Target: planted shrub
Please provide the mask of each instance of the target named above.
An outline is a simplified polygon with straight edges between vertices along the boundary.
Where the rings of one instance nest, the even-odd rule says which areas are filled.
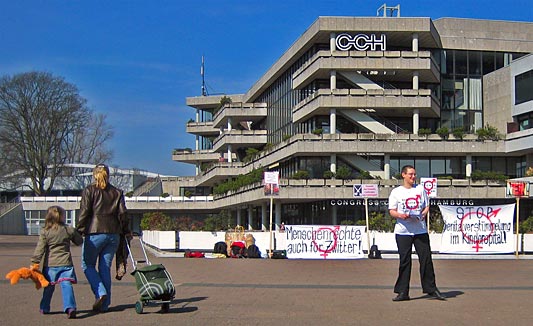
[[[318,128],[316,129],[315,129],[311,132],[316,135],[321,135],[323,133],[323,129],[322,128]]]
[[[296,172],[291,176],[291,179],[309,179],[310,177],[309,172],[306,170],[300,170]]]
[[[418,135],[421,136],[425,136],[431,134],[431,129],[429,128],[420,128],[418,131]]]
[[[447,138],[449,135],[449,129],[446,127],[441,127],[436,130],[436,132],[439,136],[443,138]]]
[[[464,133],[465,135],[464,129],[462,127],[458,127],[458,128],[453,129],[452,133],[455,138],[460,139],[462,140],[464,137]]]
[[[351,177],[352,171],[353,170],[348,167],[344,166],[340,166],[337,170],[336,175],[336,177],[343,180],[348,179]]]
[[[479,140],[500,140],[502,137],[497,128],[489,125],[487,125],[483,128],[481,128],[475,131],[477,135]]]
[[[484,171],[476,170],[472,172],[471,177],[472,180],[482,180],[501,181],[505,181],[509,178],[503,174],[499,172],[489,171]]]

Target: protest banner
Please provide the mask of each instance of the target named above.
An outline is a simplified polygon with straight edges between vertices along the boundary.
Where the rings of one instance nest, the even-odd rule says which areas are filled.
[[[365,226],[355,226],[343,225],[339,226],[325,225],[286,225],[285,229],[287,258],[292,259],[349,259],[364,258],[363,247],[363,240],[365,236]]]
[[[477,206],[450,206],[438,205],[442,214],[444,225],[441,241],[440,253],[477,254],[513,253],[513,221],[515,208],[515,204],[509,204],[507,205]]]

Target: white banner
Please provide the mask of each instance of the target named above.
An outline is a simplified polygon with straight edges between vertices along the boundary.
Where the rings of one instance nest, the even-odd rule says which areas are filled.
[[[479,206],[447,206],[439,205],[440,210],[444,221],[444,225],[441,242],[440,253],[480,254],[507,253],[514,253],[513,221],[515,208],[515,204],[507,205]]]
[[[319,225],[285,225],[286,246],[287,258],[308,259],[345,259],[364,258],[363,247],[363,239],[366,239],[365,230],[366,226],[352,226],[344,225],[338,226],[327,225],[323,226]]]

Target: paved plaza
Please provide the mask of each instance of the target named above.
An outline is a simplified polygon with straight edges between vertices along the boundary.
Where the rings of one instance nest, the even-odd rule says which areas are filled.
[[[112,311],[102,314],[94,314],[91,309],[94,298],[79,264],[81,249],[75,246],[73,252],[79,282],[75,287],[79,319],[69,321],[61,311],[61,291],[57,288],[52,303],[53,314],[42,316],[37,311],[42,292],[35,290],[33,283],[25,281],[13,286],[3,277],[0,287],[2,295],[0,310],[1,325],[62,325],[66,324],[89,325],[419,325],[423,323],[439,325],[531,325],[532,318],[531,303],[533,299],[533,260],[521,258],[495,259],[442,259],[434,258],[438,287],[449,299],[444,302],[433,299],[421,293],[418,274],[418,262],[414,260],[410,302],[391,302],[394,295],[392,291],[398,267],[398,258],[375,260],[279,260],[257,259],[188,259],[150,253],[149,257],[152,263],[163,263],[174,278],[177,294],[167,314],[159,313],[159,306],[147,306],[140,315],[135,312],[135,303],[139,297],[133,277],[129,274],[121,281],[113,281]],[[0,235],[0,256],[3,275],[13,269],[27,266],[37,240],[36,236],[20,236]]]

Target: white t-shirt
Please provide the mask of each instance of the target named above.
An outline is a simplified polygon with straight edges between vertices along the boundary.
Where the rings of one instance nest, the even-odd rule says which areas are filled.
[[[408,189],[403,186],[400,186],[392,190],[389,199],[388,209],[396,209],[399,214],[409,214],[410,217],[406,219],[396,219],[394,234],[411,235],[427,233],[427,229],[425,220],[421,218],[421,212],[428,204],[428,197],[422,186],[416,186],[418,187]]]

